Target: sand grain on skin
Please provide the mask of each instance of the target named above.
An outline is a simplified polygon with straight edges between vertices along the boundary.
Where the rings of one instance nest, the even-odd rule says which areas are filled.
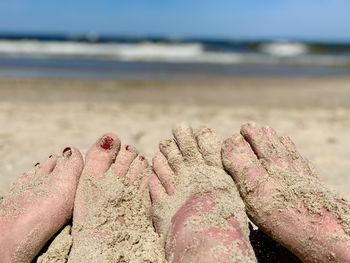
[[[140,193],[139,184],[129,185],[126,178],[116,177],[113,173],[108,172],[103,180],[98,180],[91,176],[85,176],[81,190],[88,192],[94,191],[99,193],[97,199],[88,194],[86,196],[88,213],[81,225],[75,225],[74,242],[77,242],[69,258],[70,263],[96,262],[100,263],[105,262],[133,262],[137,263],[146,262],[165,262],[165,258],[158,234],[154,230],[150,216],[150,198],[144,193]]]
[[[15,183],[10,192],[9,190],[0,202],[0,218],[14,222],[24,214],[29,212],[27,208],[35,207],[44,199],[50,198],[56,194],[53,190],[48,188],[50,179],[48,174],[39,174],[34,167],[32,170],[26,173]],[[11,259],[15,263],[26,262],[36,256],[35,252],[39,249],[37,240],[40,229],[38,227],[31,229],[31,230],[18,246]]]
[[[233,227],[228,223],[229,219],[233,217],[239,222],[239,226],[243,233],[243,237],[247,239],[247,243],[250,251],[253,251],[248,240],[249,234],[248,221],[245,212],[245,206],[232,179],[223,169],[205,164],[202,159],[193,155],[188,157],[193,161],[178,173],[174,177],[174,184],[176,188],[175,194],[169,197],[167,201],[154,206],[154,214],[157,221],[162,221],[163,235],[161,236],[167,251],[173,251],[174,245],[171,241],[171,222],[172,218],[180,208],[191,197],[204,195],[209,193],[214,195],[215,205],[213,209],[207,213],[190,217],[186,224],[195,232],[200,232],[211,227],[218,227],[222,229],[229,229]],[[222,245],[212,248],[211,252],[214,258],[217,255],[217,251],[223,251],[223,248],[230,256],[230,262],[257,262],[253,254],[244,254],[235,242],[229,247],[222,248]],[[207,142],[210,145],[220,145],[220,141],[216,137],[213,141]],[[167,255],[169,261],[172,261],[174,255]],[[214,147],[219,149],[221,147]]]
[[[258,226],[273,238],[281,242],[292,250],[306,262],[339,262],[346,257],[346,252],[342,253],[340,248],[344,247],[350,239],[350,206],[348,202],[321,182],[315,168],[295,150],[278,143],[266,136],[266,141],[258,143],[258,139],[249,138],[251,146],[259,157],[259,159],[254,154],[246,160],[245,168],[232,171],[229,167],[233,163],[232,156],[224,156],[223,160],[226,167],[231,170],[241,194],[245,201],[248,215]],[[250,179],[249,175],[254,171],[259,178],[258,182]],[[241,132],[244,137],[251,136],[243,127]],[[289,237],[285,237],[282,233],[295,228],[295,232],[290,231]],[[223,147],[230,147],[230,142]],[[247,124],[255,127],[255,123]],[[283,226],[285,230],[278,230]],[[266,131],[267,127],[262,127]],[[324,231],[320,230],[321,226]]]
[[[69,253],[72,245],[73,240],[71,234],[70,236],[71,226],[66,226],[56,237],[49,246],[46,252],[40,256],[37,260],[37,263],[66,263],[68,260]]]
[[[250,206],[250,212],[261,210],[267,213],[280,209],[292,208],[297,209],[296,205],[298,202],[302,202],[306,209],[312,214],[321,214],[324,210],[333,212],[341,224],[345,233],[346,233],[350,236],[350,208],[346,200],[330,188],[323,184],[320,180],[316,171],[313,167],[309,167],[309,174],[299,174],[303,167],[298,167],[294,170],[292,170],[288,167],[278,167],[263,159],[259,161],[274,182],[279,182],[277,191],[270,197],[266,201],[263,206],[257,204],[254,200],[250,200],[248,210]],[[240,185],[243,195],[248,197],[254,190],[251,185],[247,180],[243,180]],[[244,174],[239,176],[243,178]]]
[[[20,215],[24,212],[22,207],[27,207],[31,204],[35,203],[36,199],[39,202],[41,198],[49,196],[49,190],[45,185],[49,179],[48,175],[38,174],[34,167],[33,169],[24,174],[13,184],[11,188],[0,201],[0,203],[3,207],[0,210],[0,216],[4,218],[14,218]],[[22,199],[23,196],[27,197],[23,201],[24,203],[13,202],[13,200]],[[29,205],[24,205],[26,203]]]

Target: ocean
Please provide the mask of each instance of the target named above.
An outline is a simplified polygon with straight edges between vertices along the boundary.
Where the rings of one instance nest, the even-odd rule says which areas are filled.
[[[43,78],[66,79],[149,80],[163,80],[185,78],[244,76],[291,77],[337,76],[350,76],[350,43],[316,42],[279,39],[249,41],[245,40],[191,39],[159,38],[153,37],[143,38],[97,36],[96,34],[67,36],[63,35],[0,34],[0,77],[9,78]]]

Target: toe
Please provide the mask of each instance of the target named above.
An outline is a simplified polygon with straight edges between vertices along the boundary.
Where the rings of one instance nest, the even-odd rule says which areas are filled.
[[[199,149],[203,157],[203,158],[208,165],[215,166],[221,168],[223,167],[222,163],[221,154],[221,141],[214,130],[209,128],[205,128],[197,132],[195,136]]]
[[[111,168],[112,169],[112,173],[117,176],[126,176],[132,163],[137,156],[138,156],[138,152],[135,147],[128,145],[124,145],[118,154],[116,158],[114,163]]]
[[[280,136],[280,141],[284,146],[290,155],[296,157],[294,158],[299,158],[300,156],[297,150],[296,146],[289,136]]]
[[[38,170],[40,173],[45,174],[50,174],[54,169],[57,163],[58,157],[57,155],[51,155],[46,161],[42,163],[42,164]]]
[[[152,161],[153,168],[165,190],[166,190],[167,194],[172,195],[174,194],[175,190],[174,178],[174,174],[169,165],[166,159],[162,153],[158,152],[154,157]]]
[[[308,160],[302,157],[298,151],[296,146],[289,136],[280,136],[280,141],[285,148],[288,153],[288,155],[290,162],[291,166],[301,175],[318,177],[317,172],[316,170]]]
[[[175,173],[183,169],[185,166],[184,160],[182,155],[177,145],[173,139],[172,139],[161,141],[159,147],[160,151],[164,156],[167,160],[168,163],[171,168]]]
[[[248,143],[244,139],[241,135],[235,134],[228,139],[224,141],[222,152],[223,162],[224,166],[228,172],[232,175],[234,179],[241,191],[243,190],[243,195],[254,189],[260,185],[266,180],[268,179],[268,175],[265,170],[261,165],[255,154]]]
[[[177,126],[173,129],[173,134],[185,161],[192,163],[198,163],[199,161],[203,161],[202,157],[200,153],[191,127],[187,124],[184,123]]]
[[[69,183],[68,185],[72,186],[76,188],[78,182],[84,166],[83,158],[79,150],[75,148],[66,148],[63,153],[63,157],[58,158],[55,166],[52,172],[52,177],[58,180],[62,186],[66,182],[74,182],[74,184]]]
[[[115,134],[109,133],[102,137],[92,146],[87,154],[86,158],[86,162],[84,170],[84,173],[97,177],[102,177],[107,170],[108,170],[120,148],[120,140]]]
[[[42,165],[39,163],[37,163],[33,165],[32,169],[31,169],[23,174],[23,175],[10,185],[9,192],[14,192],[18,190],[21,191],[21,188],[26,185],[32,183],[35,179],[37,177],[44,176],[48,174],[40,170]]]
[[[165,190],[161,183],[156,174],[153,173],[150,178],[149,181],[149,190],[151,198],[153,204],[158,204],[163,202],[167,199],[168,195],[167,195]]]
[[[263,159],[269,161],[274,161],[278,159],[284,158],[288,154],[285,148],[280,141],[278,134],[270,127],[259,127],[252,123],[248,123],[243,125],[241,129],[241,133],[245,139],[251,146],[254,152],[255,152],[259,159]]]
[[[129,179],[129,183],[132,184],[138,181],[141,186],[141,180],[139,180],[142,176],[147,167],[149,166],[147,161],[143,156],[139,155],[132,163],[127,174],[127,178]]]

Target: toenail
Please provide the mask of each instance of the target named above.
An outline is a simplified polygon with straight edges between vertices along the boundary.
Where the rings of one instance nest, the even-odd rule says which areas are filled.
[[[72,155],[72,151],[70,147],[66,147],[63,151],[63,156],[67,158],[68,158]]]
[[[130,145],[126,145],[125,147],[125,151],[126,149],[127,151],[130,149]]]
[[[40,163],[37,163],[33,166],[36,167],[40,166]]]
[[[50,155],[49,158],[52,158],[53,156],[54,155]]]
[[[163,141],[160,143],[160,146],[163,148],[169,147],[173,141],[172,139],[168,139]]]
[[[108,136],[104,136],[101,140],[100,143],[100,147],[105,150],[110,150],[112,149],[114,145],[113,142],[114,144],[114,139]]]
[[[204,128],[202,131],[202,135],[206,135],[211,133],[214,131],[212,129],[208,128]]]
[[[243,136],[239,135],[238,135],[234,137],[233,140],[237,146],[238,144],[239,146],[244,145],[244,140]]]
[[[146,158],[143,156],[139,156],[139,160],[142,161]]]
[[[232,138],[234,141],[238,141],[242,139],[244,137],[238,134],[235,135],[233,135]]]
[[[254,122],[249,122],[245,124],[242,126],[243,130],[245,128],[249,129],[250,128],[256,128],[257,126],[258,125]]]
[[[256,122],[252,121],[251,121],[247,123],[249,125],[255,127],[257,126]]]

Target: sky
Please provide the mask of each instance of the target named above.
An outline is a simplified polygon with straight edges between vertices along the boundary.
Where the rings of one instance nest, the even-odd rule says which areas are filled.
[[[350,41],[350,0],[205,0],[75,0],[0,0],[0,32],[21,33],[60,33],[71,34],[95,32],[100,34],[117,35],[140,36],[194,37],[255,39],[260,38],[282,38],[316,40]]]

